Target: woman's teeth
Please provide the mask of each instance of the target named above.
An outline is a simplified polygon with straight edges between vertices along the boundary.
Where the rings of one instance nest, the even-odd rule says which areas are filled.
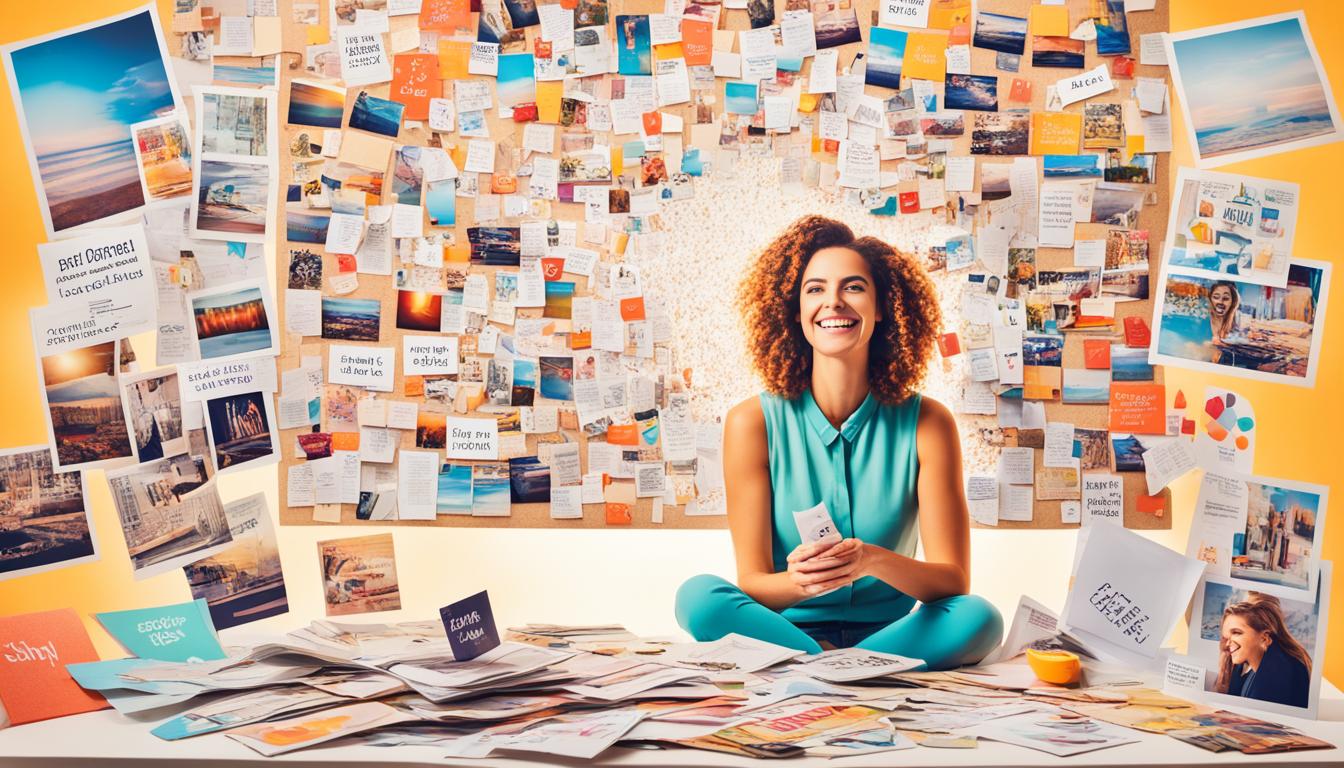
[[[827,319],[819,322],[818,325],[822,328],[829,329],[853,327],[857,321],[850,319]]]

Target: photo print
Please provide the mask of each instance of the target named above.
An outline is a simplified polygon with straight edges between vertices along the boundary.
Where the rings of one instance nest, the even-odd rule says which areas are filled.
[[[401,609],[401,603],[392,534],[385,533],[317,542],[318,556],[321,569],[326,616],[338,616],[394,610]]]
[[[94,530],[84,486],[84,473],[79,471],[53,472],[51,449],[47,444],[0,449],[0,581],[93,561],[99,558]]]
[[[258,278],[187,293],[187,301],[192,320],[190,324],[199,354],[199,360],[221,360],[258,354],[279,354],[278,333],[269,289],[264,278]]]
[[[288,612],[288,601],[275,532],[264,493],[258,493],[224,504],[224,510],[230,529],[231,545],[216,554],[187,565],[184,569],[193,599],[206,601],[214,627],[219,631]]]
[[[279,460],[278,426],[275,419],[271,394],[266,392],[249,392],[205,400],[205,420],[216,470],[221,473],[273,463]]]
[[[1300,190],[1296,183],[1185,168],[1178,171],[1170,218],[1170,235],[1164,255],[1164,266],[1175,266],[1192,274],[1217,279],[1230,275],[1242,280],[1279,287],[1286,283],[1296,229]]]
[[[183,454],[118,470],[109,470],[106,474],[122,529],[135,578],[140,579],[177,569],[193,561],[216,554],[228,546],[231,540],[230,528],[213,479],[208,479],[204,459]]]

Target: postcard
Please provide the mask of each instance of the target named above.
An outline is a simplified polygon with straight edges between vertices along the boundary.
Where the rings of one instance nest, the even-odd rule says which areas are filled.
[[[226,503],[224,507],[233,543],[215,555],[186,565],[184,569],[193,598],[205,601],[213,626],[219,631],[288,612],[289,606],[275,532],[265,494],[258,493]]]
[[[907,32],[874,26],[870,30],[870,37],[864,83],[871,85],[899,90],[902,64],[905,55]]]
[[[173,205],[189,196],[192,191],[192,143],[185,115],[176,114],[132,124],[130,128],[142,193],[147,205],[154,206]]]
[[[271,294],[265,278],[258,278],[187,293],[188,308],[194,321],[190,325],[201,360],[228,360],[243,356],[279,353],[278,334]]]
[[[245,745],[264,756],[270,757],[376,728],[417,719],[413,714],[405,713],[378,700],[350,704],[284,719],[246,725],[227,732],[228,737]]]
[[[53,472],[51,449],[47,444],[0,449],[0,477],[5,478],[0,494],[0,527],[4,532],[5,547],[0,550],[0,581],[94,561],[99,558],[94,528],[81,471]]]
[[[1326,75],[1301,10],[1166,35],[1166,47],[1172,81],[1178,93],[1197,167],[1206,168],[1337,141],[1341,138],[1341,119]],[[1245,67],[1249,56],[1260,66]]]
[[[98,21],[5,46],[1,50],[48,239],[78,226],[124,218],[141,209],[146,202],[139,176],[130,126],[164,116],[184,106],[171,70],[154,3]]]
[[[1030,114],[1024,111],[987,112],[978,111],[973,114],[973,124],[971,150],[971,155],[1025,155],[1029,152]]]
[[[373,96],[362,89],[354,100],[348,123],[349,127],[395,138],[400,130],[405,105],[399,102]]]
[[[115,640],[135,658],[173,662],[192,662],[225,659],[225,653],[217,637],[205,601],[198,599],[180,604],[99,613],[94,616]]]
[[[1285,286],[1293,247],[1300,197],[1300,186],[1295,183],[1209,171],[1199,171],[1183,167],[1178,172],[1170,216],[1171,230],[1163,255],[1163,265],[1181,267],[1193,274],[1216,279],[1232,278],[1281,288]]]
[[[1215,279],[1189,274],[1185,268],[1171,267],[1165,272],[1154,302],[1153,333],[1157,341],[1150,349],[1149,362],[1307,387],[1314,386],[1324,326],[1331,267],[1329,263],[1294,259],[1290,261],[1285,287],[1275,288],[1228,279]]]
[[[127,425],[118,378],[119,343],[114,339],[89,343],[79,342],[80,330],[87,325],[63,313],[38,307],[30,312],[38,361],[39,377],[54,470],[61,472],[79,469],[125,465],[133,460],[134,452]]]
[[[321,541],[317,543],[322,572],[326,614],[332,616],[399,610],[401,605],[392,534],[384,533],[373,535]]]
[[[1207,563],[1208,573],[1259,588],[1263,585],[1297,591],[1302,599],[1309,599],[1315,592],[1322,552],[1322,536],[1329,490],[1326,486],[1247,475],[1224,474],[1208,471],[1203,475],[1187,547],[1187,555]]]
[[[223,473],[275,463],[280,459],[279,429],[275,416],[271,392],[253,391],[205,400],[205,420],[216,472]]]
[[[0,657],[0,698],[9,724],[16,725],[103,709],[108,706],[103,697],[80,686],[66,669],[66,665],[98,661],[99,657],[80,618],[73,609],[65,609],[0,617],[0,643],[7,649]]]
[[[355,298],[323,295],[321,299],[321,338],[332,340],[361,341],[380,341],[381,303],[379,299]],[[400,319],[401,311],[399,304],[398,316]]]
[[[202,458],[182,455],[107,472],[107,478],[125,539],[135,578],[140,579],[177,569],[190,562],[216,554],[231,543],[230,529],[213,479],[208,479]]]
[[[1329,561],[1320,563],[1319,586],[1305,597],[1267,587],[1253,587],[1209,573],[1205,575],[1196,591],[1190,617],[1188,655],[1168,660],[1165,689],[1174,694],[1217,705],[1262,710],[1297,717],[1317,718],[1329,610],[1332,566]]]

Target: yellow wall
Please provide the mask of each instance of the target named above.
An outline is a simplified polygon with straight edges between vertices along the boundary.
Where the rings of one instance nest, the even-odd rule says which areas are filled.
[[[695,572],[733,573],[727,535],[724,531],[533,531],[474,529],[396,529],[395,534],[405,610],[368,619],[430,618],[438,606],[488,586],[503,624],[526,621],[587,622],[619,621],[640,632],[672,632],[671,597],[679,582]],[[34,244],[44,240],[38,207],[6,83],[0,101],[0,207],[6,250],[0,288],[0,348],[9,354],[0,367],[0,447],[44,442],[45,437],[26,309],[46,302]],[[1344,306],[1328,311],[1328,329],[1315,390],[1167,369],[1167,381],[1196,403],[1206,382],[1229,387],[1251,399],[1259,420],[1257,473],[1331,485],[1344,466],[1334,436],[1344,432]],[[70,605],[82,614],[189,599],[185,581],[177,572],[134,582],[102,473],[92,473],[89,484],[102,560],[95,563],[0,583],[0,615]],[[1068,531],[976,531],[974,587],[1008,612],[1023,591],[1057,608],[1061,603],[1074,534]],[[1333,171],[1344,167],[1344,142],[1239,164],[1223,169],[1296,181],[1303,186],[1297,254],[1333,262],[1344,195]],[[322,605],[314,541],[356,533],[351,528],[284,528],[279,536],[293,613],[253,626],[277,630],[321,615]],[[47,4],[4,3],[0,15],[0,44],[24,39],[136,7],[136,0],[66,0]],[[1173,29],[1185,29],[1303,7],[1281,0],[1174,0],[1171,11]],[[1344,7],[1327,0],[1310,0],[1306,14],[1319,51],[1337,86],[1344,84]],[[1172,531],[1151,535],[1169,546],[1182,549],[1198,484],[1189,478],[1174,487],[1176,514]],[[220,493],[229,500],[267,486],[275,509],[274,470],[266,468],[223,479]],[[1344,621],[1336,620],[1329,634],[1325,674],[1344,683]],[[1344,523],[1327,521],[1326,557],[1344,561]],[[1176,165],[1189,163],[1188,147],[1178,116]],[[117,652],[109,638],[95,630],[95,641],[106,656]],[[1338,268],[1332,291],[1336,303],[1344,300]],[[1341,617],[1341,597],[1337,595],[1331,613]],[[152,360],[148,346],[138,346],[141,355]],[[172,1],[157,0],[165,14]],[[1247,66],[1255,66],[1254,52],[1248,52]]]

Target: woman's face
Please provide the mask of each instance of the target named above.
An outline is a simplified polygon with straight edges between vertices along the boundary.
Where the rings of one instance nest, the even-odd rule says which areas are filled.
[[[1224,317],[1233,310],[1234,298],[1231,289],[1226,286],[1217,286],[1210,291],[1209,301],[1211,314],[1216,317]]]
[[[1257,667],[1270,643],[1269,633],[1255,631],[1242,616],[1230,615],[1224,618],[1222,626],[1221,637],[1222,644],[1234,664],[1248,663],[1253,667]]]
[[[803,274],[798,318],[805,337],[817,353],[829,356],[840,356],[866,347],[881,316],[877,303],[878,299],[874,279],[866,261],[858,252],[845,247],[833,247],[820,250],[810,260]]]

